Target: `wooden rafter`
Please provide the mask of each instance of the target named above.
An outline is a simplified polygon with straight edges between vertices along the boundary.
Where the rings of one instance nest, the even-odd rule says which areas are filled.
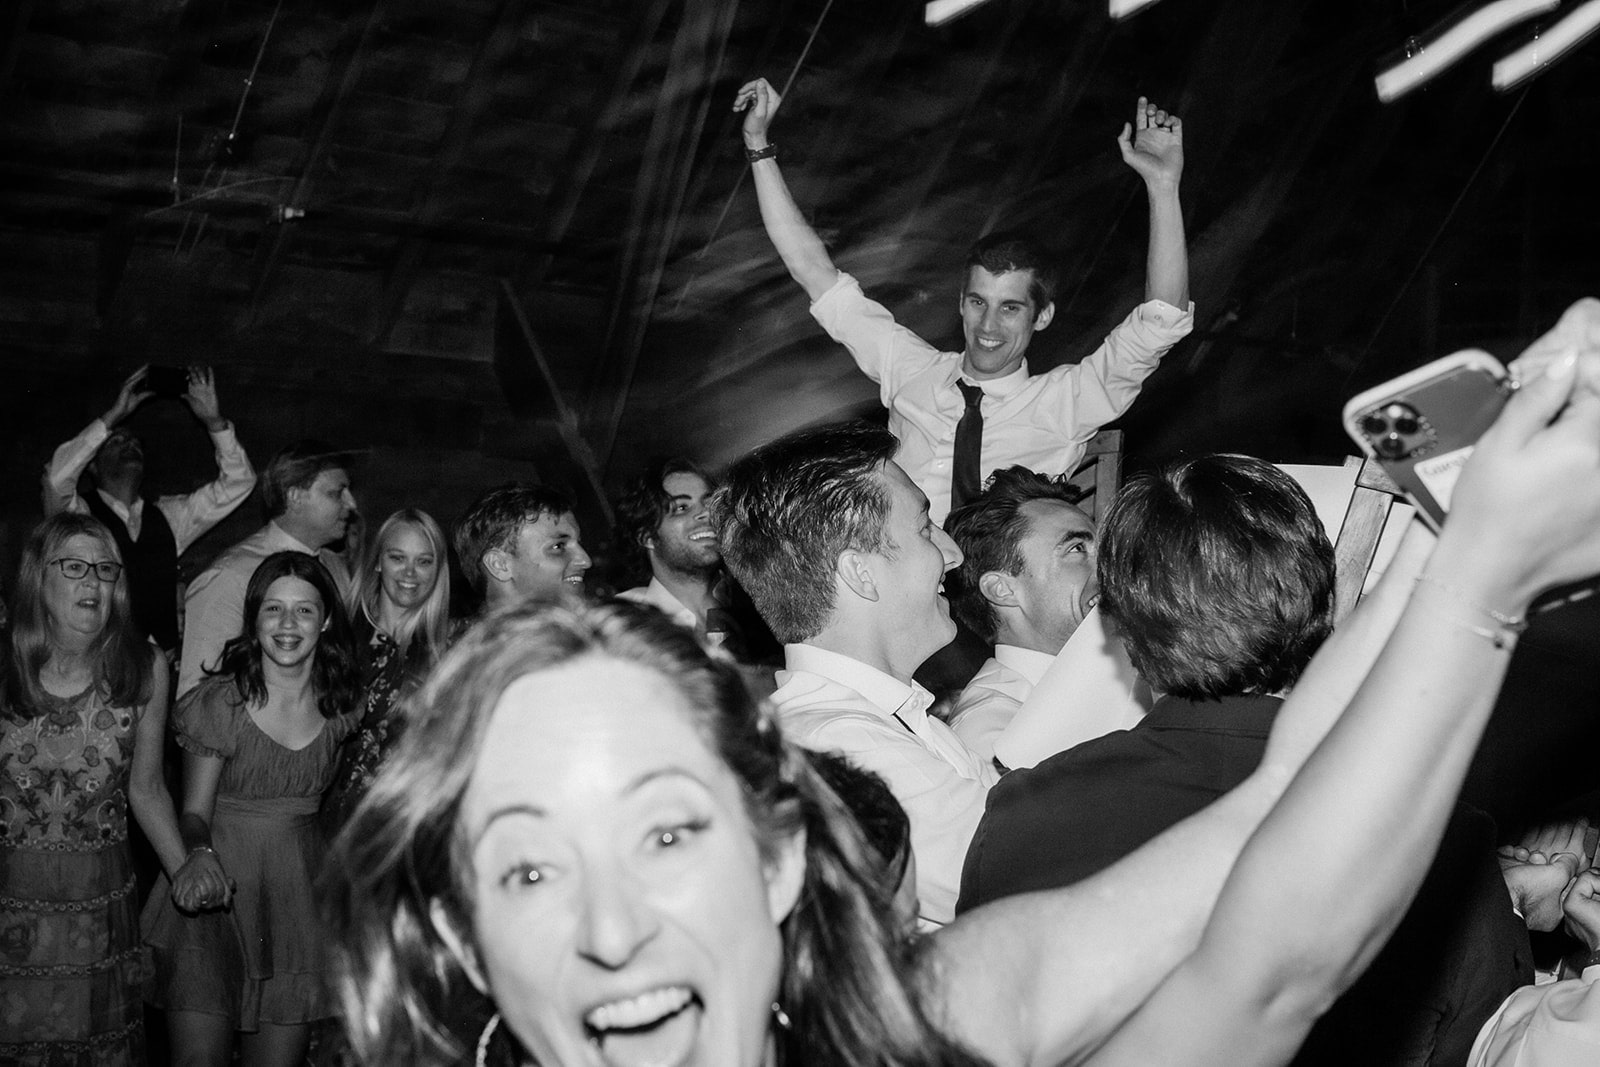
[[[282,202],[287,206],[303,212],[307,210],[317,173],[330,147],[351,95],[362,71],[364,58],[386,14],[387,0],[377,0],[369,13],[358,38],[340,63],[330,65],[314,114],[320,111],[321,119],[314,122],[315,133],[305,139],[309,145],[294,185]],[[257,314],[293,237],[293,226],[281,225],[274,229],[270,238],[262,241],[252,271],[255,281],[252,298],[252,309]]]
[[[476,52],[461,89],[439,149],[413,194],[410,214],[424,224],[438,222],[437,194],[442,182],[458,166],[470,142],[471,133],[494,97],[488,78],[515,48],[526,7],[525,0],[503,0],[493,23]],[[428,249],[428,241],[414,238],[406,241],[388,274],[378,306],[372,340],[379,348],[387,344]]]
[[[683,19],[675,36],[644,151],[645,164],[635,189],[616,294],[606,334],[605,357],[590,406],[601,465],[609,463],[621,424],[641,348],[668,255],[676,235],[696,147],[700,141],[737,7],[737,0],[697,0],[686,5]]]

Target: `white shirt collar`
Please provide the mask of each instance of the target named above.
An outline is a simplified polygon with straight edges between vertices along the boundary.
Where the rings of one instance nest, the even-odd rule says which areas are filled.
[[[913,697],[923,712],[932,702],[932,694],[915,682],[909,685],[879,670],[853,658],[812,645],[802,643],[784,645],[786,668],[791,671],[805,671],[850,688],[888,715],[892,715],[904,708]]]
[[[273,520],[269,520],[267,527],[266,545],[276,550],[296,550],[309,555],[320,556],[319,550],[308,546],[286,531]]]
[[[986,396],[1002,399],[1010,396],[1025,386],[1030,376],[1027,361],[1024,359],[1015,370],[1001,377],[981,380],[973,379],[963,372],[958,375],[959,380],[978,385]]]
[[[994,658],[1003,666],[1015,671],[1036,686],[1050,665],[1055,662],[1056,656],[1023,647],[1003,644],[998,644],[995,648]]]

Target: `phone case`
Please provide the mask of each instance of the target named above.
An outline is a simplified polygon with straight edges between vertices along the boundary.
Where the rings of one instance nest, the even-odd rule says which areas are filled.
[[[1365,453],[1378,461],[1436,531],[1443,525],[1456,479],[1481,434],[1495,421],[1515,385],[1495,357],[1474,348],[1455,353],[1354,396],[1343,409],[1344,428]]]

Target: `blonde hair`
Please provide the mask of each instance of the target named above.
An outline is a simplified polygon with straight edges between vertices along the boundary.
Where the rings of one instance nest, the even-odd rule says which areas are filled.
[[[419,530],[430,543],[437,562],[436,581],[422,605],[406,612],[394,632],[388,634],[410,658],[413,644],[417,645],[416,660],[424,666],[431,666],[443,652],[448,640],[450,591],[448,543],[441,527],[428,513],[415,508],[402,508],[386,518],[366,547],[356,581],[352,583],[347,604],[352,618],[361,613],[377,629],[382,588],[379,570],[387,536],[398,527],[409,526]]]

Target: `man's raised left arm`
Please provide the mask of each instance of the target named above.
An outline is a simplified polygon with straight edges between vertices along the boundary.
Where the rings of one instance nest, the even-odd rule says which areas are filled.
[[[172,529],[180,553],[239,506],[249,495],[256,483],[256,474],[229,421],[221,415],[212,368],[193,365],[188,372],[188,389],[183,398],[211,436],[214,445],[219,477],[190,494],[162,498],[158,504]]]

